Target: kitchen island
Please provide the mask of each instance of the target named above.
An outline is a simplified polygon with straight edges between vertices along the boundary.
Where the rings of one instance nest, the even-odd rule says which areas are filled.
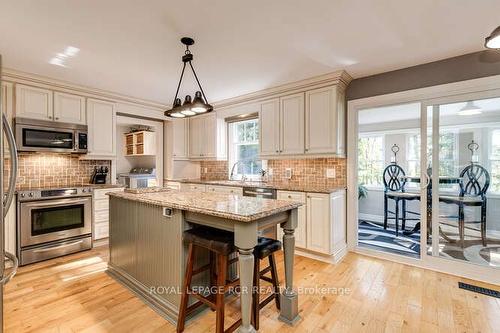
[[[297,208],[302,204],[294,202],[237,196],[237,195],[180,191],[157,188],[156,189],[134,190],[110,193],[110,235],[109,239],[110,257],[107,273],[126,286],[167,320],[176,323],[180,302],[180,293],[186,262],[187,250],[182,241],[182,232],[194,225],[203,225],[234,232],[235,245],[240,256],[238,260],[241,289],[241,307],[242,323],[238,332],[256,332],[250,323],[254,260],[253,249],[257,243],[258,231],[279,224],[283,230],[283,243],[285,255],[285,287],[281,295],[281,304],[280,319],[292,325],[298,318],[298,298],[293,286],[294,232],[297,225]],[[204,264],[206,257],[203,252],[197,255],[198,264]]]

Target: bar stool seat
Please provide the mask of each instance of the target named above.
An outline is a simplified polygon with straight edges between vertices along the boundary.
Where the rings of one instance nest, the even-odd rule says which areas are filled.
[[[197,246],[202,247],[219,254],[228,255],[236,251],[234,244],[234,233],[226,231],[205,227],[197,227],[192,229],[184,231],[183,238],[185,243],[191,243]]]

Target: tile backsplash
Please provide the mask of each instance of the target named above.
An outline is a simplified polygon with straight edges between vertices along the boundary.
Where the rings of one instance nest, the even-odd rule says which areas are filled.
[[[304,185],[346,186],[346,158],[312,158],[310,159],[271,160],[268,160],[268,170],[273,169],[273,175],[269,176],[269,181],[278,182],[287,182],[291,184]],[[228,178],[228,161],[202,161],[200,163],[202,180],[224,180]],[[335,169],[335,178],[327,178],[326,173],[327,169]],[[292,168],[292,178],[288,179],[284,176],[287,168]]]
[[[66,154],[44,153],[19,153],[18,179],[16,188],[53,186],[55,187],[89,183],[93,171],[95,166],[106,166],[110,169],[111,165],[111,161],[107,160],[80,160],[78,156]],[[6,162],[6,167],[10,167],[10,163]]]

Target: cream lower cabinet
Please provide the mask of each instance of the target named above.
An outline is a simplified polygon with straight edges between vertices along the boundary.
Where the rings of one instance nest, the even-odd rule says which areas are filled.
[[[296,247],[317,253],[330,256],[338,254],[346,250],[346,218],[345,214],[346,206],[345,191],[341,190],[330,194],[320,193],[313,193],[278,191],[278,199],[300,202],[305,204],[298,209],[298,225],[295,232]],[[277,231],[279,239],[283,238],[281,228]]]
[[[282,200],[300,202],[305,205],[298,207],[298,224],[294,234],[295,236],[295,243],[296,247],[302,248],[306,248],[306,211],[306,193],[302,192],[282,191],[278,191],[277,196],[277,200]],[[282,240],[283,233],[282,229],[278,226],[277,232],[279,240]]]
[[[185,191],[200,192],[206,192],[207,186],[203,184],[189,183],[183,183],[181,186],[181,190]]]
[[[106,189],[94,189],[93,192],[93,239],[96,240],[107,238],[109,237],[109,198],[105,193],[114,192],[120,192],[124,190],[124,188],[108,188]]]
[[[207,192],[211,192],[227,194],[231,194],[243,196],[243,187],[223,186],[207,185],[206,190]]]

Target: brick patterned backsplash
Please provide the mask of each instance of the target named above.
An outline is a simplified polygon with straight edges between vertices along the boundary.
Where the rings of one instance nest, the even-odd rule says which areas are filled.
[[[273,169],[273,175],[269,177],[269,181],[276,182],[282,182],[289,183],[293,185],[321,185],[334,187],[339,186],[346,186],[346,158],[312,158],[309,159],[273,160],[268,160],[268,169]],[[202,180],[224,180],[228,178],[228,161],[202,161],[200,163]],[[326,168],[335,168],[336,178],[326,178]],[[292,168],[292,178],[289,180],[285,178],[285,168]],[[203,172],[206,167],[208,172]]]
[[[18,180],[16,186],[17,188],[34,187],[42,187],[49,186],[60,187],[78,184],[88,184],[95,166],[106,166],[110,169],[111,165],[111,161],[107,160],[80,160],[77,155],[46,153],[19,153]],[[9,173],[10,163],[6,162],[4,172]]]

